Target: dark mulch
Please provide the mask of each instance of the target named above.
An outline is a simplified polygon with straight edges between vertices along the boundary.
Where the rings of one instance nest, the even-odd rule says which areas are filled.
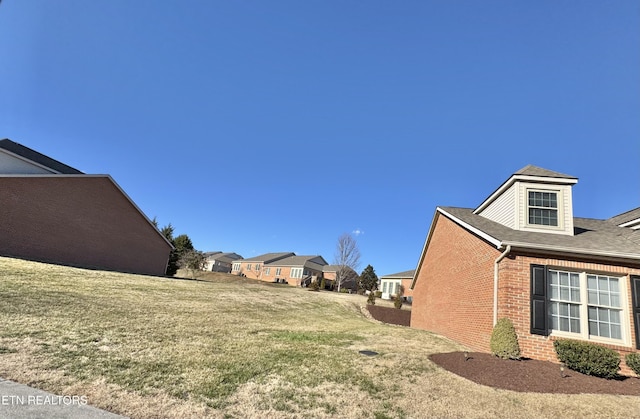
[[[372,317],[377,320],[386,323],[390,324],[394,324],[404,326],[409,326],[410,324],[411,311],[398,309],[389,307],[385,307],[373,305],[368,305],[367,308]]]
[[[627,395],[640,396],[640,379],[633,377],[622,377],[610,380],[586,375],[564,368],[564,377],[561,376],[560,365],[551,362],[532,360],[505,360],[487,353],[469,353],[469,358],[466,362],[463,352],[446,353],[434,354],[428,357],[438,365],[447,370],[482,385],[522,392],[576,394],[585,393]]]

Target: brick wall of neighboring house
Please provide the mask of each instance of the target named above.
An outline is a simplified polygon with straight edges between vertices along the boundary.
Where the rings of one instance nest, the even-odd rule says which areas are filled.
[[[413,290],[411,290],[411,284],[413,280],[413,278],[409,278],[407,279],[402,279],[401,283],[404,288],[404,297],[413,297]]]
[[[0,200],[2,207],[0,214],[0,254],[10,256],[75,266],[145,274],[164,275],[171,247],[149,222],[122,193],[109,177],[84,175],[79,176],[56,176],[0,177]]]
[[[543,256],[527,255],[518,254],[504,259],[499,266],[499,301],[498,318],[507,317],[513,321],[518,337],[519,343],[523,356],[531,358],[558,362],[553,346],[554,337],[535,335],[530,334],[530,290],[531,284],[530,264],[546,265],[571,271],[581,271],[612,275],[615,276],[640,275],[640,269],[603,263],[594,263],[589,261],[556,259]],[[631,352],[637,352],[635,345],[636,340],[633,319],[631,284],[627,276],[626,285],[626,313],[631,335],[629,341],[631,347],[605,344],[596,342],[600,345],[614,349],[621,354],[622,373],[627,374],[633,373],[624,363],[624,356]]]
[[[458,226],[444,216],[438,216],[434,230],[413,293],[413,302],[410,326],[439,333],[465,345],[474,350],[488,352],[493,323],[493,263],[500,253],[496,248]]]
[[[267,280],[264,277],[264,266],[263,262],[257,262],[253,261],[253,262],[242,261],[240,265],[240,269],[237,271],[233,271],[230,273],[237,275],[243,275],[248,278],[252,279]],[[256,265],[260,265],[260,269],[256,271]],[[247,269],[249,265],[251,265],[251,269]]]

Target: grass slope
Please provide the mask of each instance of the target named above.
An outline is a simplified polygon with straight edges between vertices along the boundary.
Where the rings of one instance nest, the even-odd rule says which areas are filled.
[[[229,418],[259,417],[274,418],[338,417],[342,418],[503,417],[630,417],[640,415],[640,401],[633,397],[581,395],[577,396],[522,394],[479,386],[440,369],[427,359],[428,354],[462,349],[451,341],[425,332],[371,322],[362,315],[358,307],[366,301],[363,297],[332,293],[316,293],[281,285],[260,283],[223,275],[211,275],[200,282],[76,269],[0,257],[0,376],[64,395],[87,395],[91,404],[135,418],[196,417]],[[381,354],[371,358],[358,354],[361,349],[373,350]]]

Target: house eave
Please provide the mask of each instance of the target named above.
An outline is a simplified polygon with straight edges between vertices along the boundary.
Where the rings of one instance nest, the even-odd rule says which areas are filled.
[[[559,256],[584,256],[601,260],[606,260],[618,262],[621,261],[632,261],[636,263],[640,262],[640,254],[610,251],[574,248],[563,246],[546,245],[522,242],[508,241],[501,242],[504,246],[511,245],[513,250],[513,251],[522,250],[532,250],[537,252]]]

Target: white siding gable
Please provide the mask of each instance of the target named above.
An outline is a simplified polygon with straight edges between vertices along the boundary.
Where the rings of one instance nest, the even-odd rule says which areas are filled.
[[[52,174],[57,173],[52,170],[48,170],[41,166],[19,157],[13,154],[0,149],[0,174]]]
[[[517,182],[505,191],[478,214],[484,217],[513,229],[516,229],[517,218],[516,201],[516,192]]]

